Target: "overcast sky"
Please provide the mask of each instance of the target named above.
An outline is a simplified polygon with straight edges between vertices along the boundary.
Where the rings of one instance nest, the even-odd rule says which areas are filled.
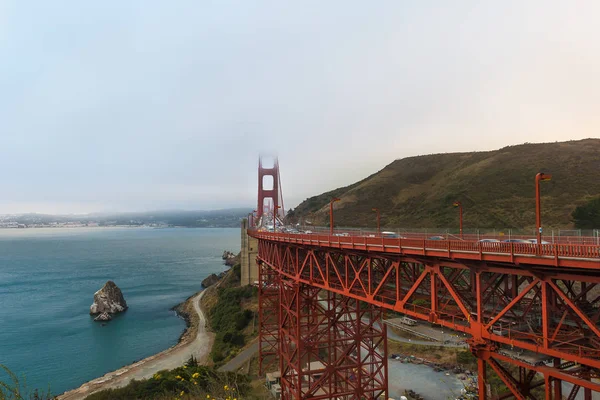
[[[398,158],[429,153],[496,149],[511,144],[568,140],[600,136],[600,2],[596,1],[360,1],[168,1],[50,1],[0,0],[0,213],[31,212],[71,213],[176,208],[196,210],[255,205],[257,188],[257,158],[260,151],[279,155],[286,209],[308,197],[362,179]]]

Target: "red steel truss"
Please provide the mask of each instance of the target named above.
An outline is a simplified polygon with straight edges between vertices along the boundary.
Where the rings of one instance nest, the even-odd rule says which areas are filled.
[[[280,320],[279,339],[280,349],[281,399],[377,399],[383,395],[387,399],[387,349],[385,345],[386,329],[381,323],[381,308],[344,296],[283,277],[279,282],[280,308],[279,316]]]
[[[307,360],[319,360],[329,372],[335,362],[346,362],[347,353],[335,348],[335,328],[347,333],[345,318],[334,328],[335,318],[324,318],[348,309],[341,305],[360,300],[368,304],[372,311],[383,308],[393,310],[467,334],[471,350],[479,359],[479,399],[488,398],[486,376],[490,373],[497,374],[507,387],[499,398],[535,398],[535,389],[545,387],[546,399],[573,398],[578,391],[591,400],[591,391],[600,392],[600,384],[596,380],[600,366],[600,296],[596,293],[600,283],[599,260],[587,249],[577,257],[558,254],[575,250],[554,248],[547,251],[555,254],[520,254],[528,249],[511,249],[509,253],[482,251],[481,244],[475,254],[466,242],[461,253],[453,253],[449,247],[429,249],[423,241],[423,246],[388,245],[380,238],[351,238],[328,237],[326,241],[317,238],[310,241],[283,234],[248,231],[259,240],[259,261],[280,276],[280,367],[283,372],[282,383],[292,398],[305,398],[316,393],[314,387],[305,385],[314,374],[304,370]],[[340,383],[326,383],[340,390],[351,390],[349,375],[342,372],[335,375]],[[333,391],[320,380],[324,393],[319,398],[333,398]],[[378,315],[370,319],[373,331],[380,321]],[[573,385],[569,394],[563,390],[562,381]],[[384,335],[379,347],[386,347]],[[316,301],[319,292],[323,301]],[[359,315],[359,307],[352,310]],[[379,354],[375,349],[370,355]]]

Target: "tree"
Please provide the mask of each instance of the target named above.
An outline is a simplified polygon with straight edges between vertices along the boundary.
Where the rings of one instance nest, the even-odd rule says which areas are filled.
[[[296,214],[294,209],[289,209],[286,215],[285,219],[286,223],[293,223],[297,222]]]
[[[600,197],[588,201],[586,204],[577,207],[572,213],[571,216],[576,228],[581,229],[591,229],[600,228]]]

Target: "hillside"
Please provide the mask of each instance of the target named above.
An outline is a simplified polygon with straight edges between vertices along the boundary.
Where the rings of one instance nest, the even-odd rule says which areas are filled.
[[[375,214],[371,208],[380,208],[382,226],[398,228],[454,228],[458,226],[458,211],[451,206],[458,199],[463,203],[465,228],[533,228],[535,224],[535,194],[534,177],[537,172],[551,173],[553,177],[551,181],[542,183],[542,218],[545,227],[572,228],[571,214],[575,207],[600,194],[600,138],[575,141],[511,146],[494,151],[424,155],[396,160],[378,172],[354,184],[312,197],[301,203],[293,212],[294,218],[302,217],[318,225],[328,225],[329,205],[330,198],[338,197],[342,200],[334,204],[336,226],[375,227]]]

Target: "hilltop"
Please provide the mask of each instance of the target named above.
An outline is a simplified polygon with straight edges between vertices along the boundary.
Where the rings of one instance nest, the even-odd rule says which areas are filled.
[[[336,226],[375,227],[375,214],[371,208],[380,208],[382,226],[408,228],[453,228],[458,226],[458,212],[451,206],[457,199],[463,203],[465,228],[533,228],[535,224],[535,193],[534,178],[537,172],[551,173],[553,177],[551,181],[542,182],[542,218],[544,226],[566,228],[573,226],[571,215],[574,209],[600,194],[600,139],[586,139],[577,141],[509,146],[495,151],[423,155],[396,160],[378,172],[354,184],[333,190],[305,200],[292,212],[293,218],[305,218],[318,225],[328,225],[329,200],[337,196],[342,200],[335,204]]]

